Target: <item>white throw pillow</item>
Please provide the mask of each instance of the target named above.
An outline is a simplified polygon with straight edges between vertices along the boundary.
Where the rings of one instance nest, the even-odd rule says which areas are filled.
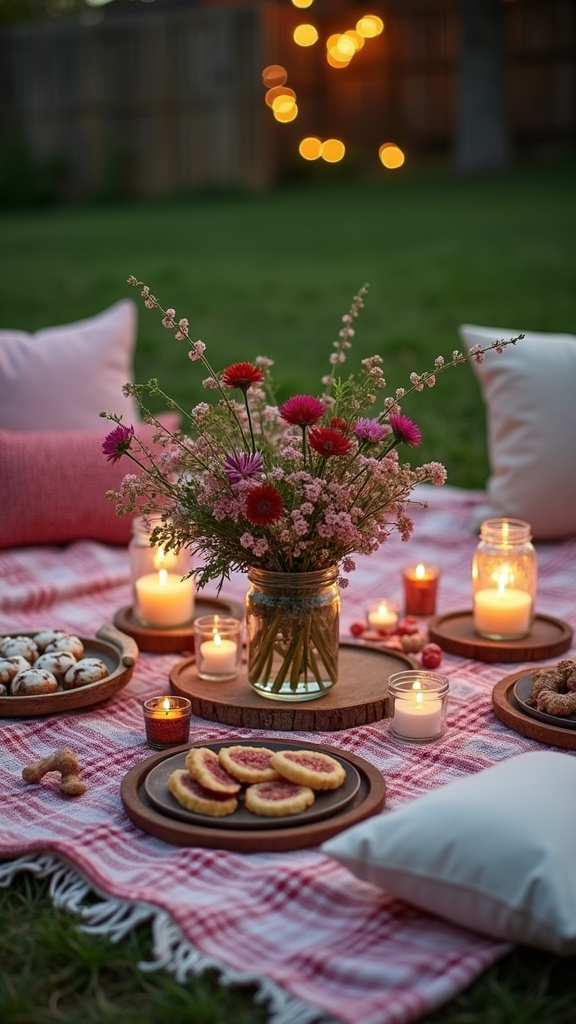
[[[399,809],[369,819],[323,843],[322,851],[348,867],[355,875],[420,908],[452,922],[493,937],[566,955],[576,953],[576,756],[552,751],[536,751],[519,755],[470,776],[441,787]]]
[[[496,339],[508,339],[524,332],[525,338],[514,346],[507,347],[501,355],[490,353],[481,364],[473,363],[485,400],[491,473],[487,484],[488,503],[480,509],[474,525],[478,526],[483,519],[502,516],[522,519],[531,525],[533,535],[538,541],[576,535],[576,335],[530,332],[506,328],[496,328],[465,324],[458,329],[466,348],[479,344],[485,345]]]
[[[133,381],[133,355],[136,338],[136,304],[125,298],[94,317],[73,323],[44,329],[32,334],[18,330],[0,330],[0,429],[20,431],[105,429],[106,423],[98,417],[101,411],[122,414],[127,424],[139,421],[137,406],[133,399],[122,394],[123,384]]]

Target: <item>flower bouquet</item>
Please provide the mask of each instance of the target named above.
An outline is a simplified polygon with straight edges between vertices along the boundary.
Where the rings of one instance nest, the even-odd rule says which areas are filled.
[[[430,371],[410,375],[410,386],[386,397],[381,356],[364,358],[357,372],[344,378],[339,374],[354,337],[354,325],[368,288],[360,288],[342,322],[319,395],[293,395],[280,405],[275,401],[270,359],[262,356],[215,371],[207,357],[205,344],[190,337],[188,320],[163,307],[145,284],[130,276],[129,283],[139,289],[146,307],[160,311],[164,327],[188,344],[188,356],[208,374],[202,382],[213,401],[200,402],[188,413],[161,390],[157,380],[125,386],[125,393],[136,396],[146,421],[155,423],[160,454],[154,454],[116,414],[102,413],[117,424],[103,440],[103,453],[111,462],[127,455],[141,470],[125,476],[119,492],[109,492],[120,515],[137,511],[155,524],[150,540],[166,550],[188,548],[193,555],[196,584],[200,589],[213,579],[221,584],[231,571],[247,572],[252,587],[248,599],[248,671],[250,683],[266,695],[284,700],[320,696],[337,681],[339,587],[347,586],[346,574],[354,570],[353,554],[373,554],[395,529],[407,541],[414,526],[408,510],[414,488],[421,483],[444,484],[446,474],[443,465],[433,461],[414,467],[400,459],[401,449],[417,447],[422,437],[418,425],[401,412],[401,401],[411,392],[434,386],[438,373],[467,359],[456,350],[447,361],[439,355]],[[169,408],[178,409],[187,423],[186,431],[173,433],[166,429],[147,408],[147,396],[160,396]],[[470,351],[473,359],[482,360],[488,348],[500,351],[518,337]]]

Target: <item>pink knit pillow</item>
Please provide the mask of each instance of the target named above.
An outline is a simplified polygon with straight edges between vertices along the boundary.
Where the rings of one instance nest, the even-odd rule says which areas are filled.
[[[86,431],[0,431],[0,548],[65,543],[80,539],[88,539],[118,545],[127,543],[131,534],[131,517],[117,517],[113,501],[106,499],[106,490],[118,488],[125,474],[138,470],[127,457],[114,464],[107,462],[101,451],[102,440],[111,427],[109,422],[101,420],[101,429]],[[138,435],[149,446],[157,428],[147,424],[138,426]],[[179,428],[179,415],[174,412],[159,417],[171,432]]]
[[[132,360],[136,339],[137,308],[132,300],[124,299],[91,318],[30,333],[12,329],[0,329],[0,429],[19,431],[98,429],[100,411],[121,414],[127,423],[140,421],[135,400],[122,394],[122,387],[133,380]]]

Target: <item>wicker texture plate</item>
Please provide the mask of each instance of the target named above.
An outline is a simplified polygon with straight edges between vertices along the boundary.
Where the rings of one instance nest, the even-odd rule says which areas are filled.
[[[75,689],[40,695],[0,697],[0,717],[29,717],[63,712],[91,706],[110,697],[127,685],[132,676],[139,652],[136,644],[132,638],[122,633],[110,624],[104,624],[94,637],[80,637],[84,645],[84,656],[98,658],[105,662],[110,674],[100,681],[82,686]],[[10,635],[33,636],[42,630],[38,629],[31,631],[12,630]]]
[[[428,627],[430,641],[437,643],[443,650],[476,660],[486,662],[515,662],[532,661],[555,656],[564,652],[570,648],[573,636],[573,630],[566,622],[546,615],[536,615],[531,632],[527,637],[515,640],[492,640],[481,637],[475,632],[473,624],[473,612],[469,610],[450,612],[429,620]]]
[[[298,815],[294,815],[294,822],[282,828],[266,827],[247,830],[227,828],[224,818],[220,827],[198,825],[171,818],[154,807],[146,793],[145,782],[149,773],[165,760],[187,751],[193,746],[206,746],[201,743],[187,745],[158,754],[134,766],[124,777],[121,784],[121,799],[130,820],[145,832],[172,844],[181,846],[218,848],[247,853],[295,850],[316,846],[341,831],[380,811],[385,804],[386,784],[381,774],[373,765],[356,755],[325,745],[285,742],[283,748],[319,750],[353,766],[360,776],[360,784],[353,800],[326,819],[308,823],[298,823]],[[261,743],[268,746],[274,741],[259,739]],[[239,742],[231,738],[229,744]]]
[[[170,672],[171,692],[191,700],[193,713],[203,718],[238,727],[287,731],[334,731],[372,723],[387,716],[387,681],[391,674],[416,667],[415,662],[406,655],[380,647],[363,644],[342,644],[339,650],[339,680],[327,693],[315,700],[290,703],[272,700],[257,694],[249,684],[245,667],[235,679],[221,682],[199,680],[193,656],[179,663]]]

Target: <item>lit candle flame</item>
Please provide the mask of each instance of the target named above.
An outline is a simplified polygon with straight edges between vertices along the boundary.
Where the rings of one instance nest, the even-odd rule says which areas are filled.
[[[415,575],[417,579],[421,579],[425,578],[426,572],[425,566],[421,563],[416,566],[415,571]]]
[[[162,702],[162,708],[166,714],[170,711],[171,707],[171,703],[169,698],[165,697]]]

